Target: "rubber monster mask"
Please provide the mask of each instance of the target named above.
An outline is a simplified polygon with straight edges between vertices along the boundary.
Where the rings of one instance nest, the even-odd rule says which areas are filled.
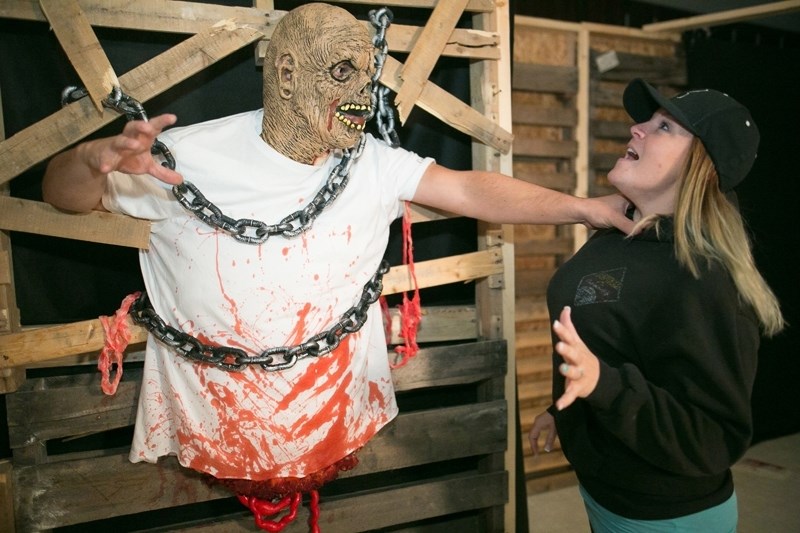
[[[298,162],[312,164],[331,150],[349,148],[355,145],[371,112],[371,83],[374,70],[374,50],[367,28],[345,10],[325,4],[313,3],[297,8],[285,15],[273,34],[268,46],[264,61],[264,85],[263,94],[264,114],[262,136],[271,146],[284,155]]]

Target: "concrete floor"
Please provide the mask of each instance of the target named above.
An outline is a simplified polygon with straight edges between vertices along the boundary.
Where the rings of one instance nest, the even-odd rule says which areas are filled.
[[[739,507],[739,527],[737,533],[800,533],[800,433],[760,443],[751,448],[744,457],[733,469],[735,485]],[[586,533],[590,531],[581,498],[576,487],[569,487],[528,497],[529,533]]]

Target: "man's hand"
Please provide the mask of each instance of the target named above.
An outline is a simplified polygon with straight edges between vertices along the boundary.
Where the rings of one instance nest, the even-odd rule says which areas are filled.
[[[127,123],[121,133],[115,136],[91,141],[79,146],[79,157],[93,172],[105,175],[113,171],[118,171],[129,174],[148,174],[161,181],[173,185],[182,183],[183,177],[175,171],[161,165],[151,154],[151,149],[158,135],[167,127],[173,125],[176,121],[176,116],[172,114],[164,114],[153,118],[149,121],[134,120]]]
[[[592,229],[615,227],[627,235],[631,233],[635,224],[632,220],[628,219],[625,214],[630,204],[626,198],[619,194],[610,195],[592,198],[583,199],[584,217],[584,225]]]

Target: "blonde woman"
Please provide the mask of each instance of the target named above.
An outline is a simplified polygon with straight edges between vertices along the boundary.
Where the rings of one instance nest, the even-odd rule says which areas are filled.
[[[756,157],[760,134],[748,110],[728,95],[709,89],[690,91],[669,99],[639,78],[627,86],[622,102],[635,122],[626,151],[608,175],[609,180],[631,203],[630,216],[638,225],[632,236],[615,230],[601,230],[554,275],[548,290],[548,305],[554,321],[554,405],[536,418],[529,436],[535,454],[541,437],[548,452],[558,434],[564,453],[574,468],[593,532],[734,532],[739,517],[730,467],[745,453],[752,435],[751,398],[760,336],[775,334],[785,326],[777,300],[755,266],[748,238],[731,190],[746,177]]]

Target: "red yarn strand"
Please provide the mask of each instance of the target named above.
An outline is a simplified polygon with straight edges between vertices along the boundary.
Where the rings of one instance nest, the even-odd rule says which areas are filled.
[[[124,298],[120,307],[113,316],[100,316],[99,319],[103,327],[105,335],[104,345],[98,359],[98,369],[102,374],[101,387],[105,395],[114,395],[117,389],[123,373],[123,355],[130,341],[131,334],[126,320],[130,307],[141,293],[137,292]],[[112,382],[111,373],[113,365],[116,365],[115,374]]]

